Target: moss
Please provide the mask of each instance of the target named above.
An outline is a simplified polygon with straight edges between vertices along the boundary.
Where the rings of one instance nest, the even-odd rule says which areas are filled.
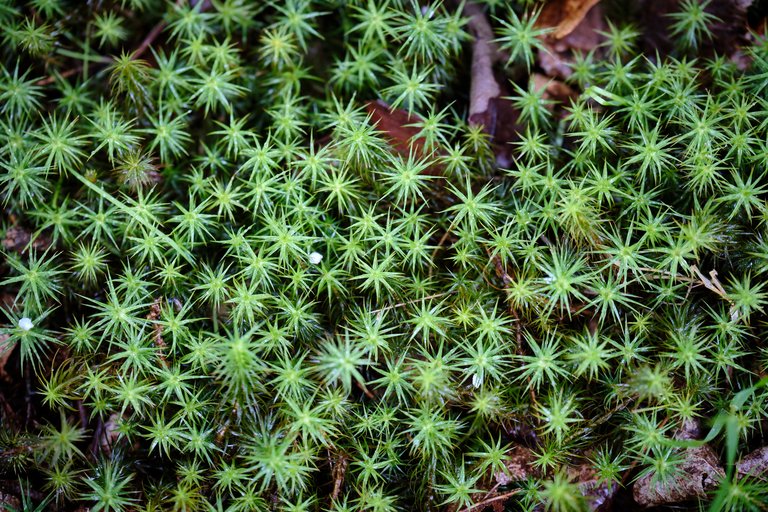
[[[188,3],[153,0],[104,1],[81,6],[62,0],[0,1],[0,182],[5,238],[0,275],[4,296],[0,376],[7,383],[0,432],[0,476],[19,481],[23,496],[66,510],[86,505],[94,510],[393,510],[472,506],[507,472],[492,496],[516,509],[578,510],[589,506],[572,469],[593,465],[599,486],[628,486],[637,475],[674,481],[688,448],[675,434],[694,421],[706,426],[700,438],[722,452],[727,478],[706,500],[733,510],[752,506],[766,495],[764,483],[740,480],[729,464],[764,442],[761,426],[766,415],[764,336],[766,293],[765,79],[768,62],[764,41],[746,49],[752,64],[740,71],[726,58],[697,55],[717,21],[705,2],[685,1],[668,21],[678,48],[663,58],[638,52],[641,29],[620,20],[608,24],[605,47],[575,59],[571,85],[578,91],[564,104],[528,83],[512,83],[509,104],[520,112],[511,163],[498,167],[498,143],[466,120],[466,76],[471,47],[466,18],[453,2],[293,0],[271,4],[233,0]],[[518,77],[544,48],[531,6],[485,2],[504,60],[497,71]],[[380,99],[402,110],[392,112],[369,100]]]

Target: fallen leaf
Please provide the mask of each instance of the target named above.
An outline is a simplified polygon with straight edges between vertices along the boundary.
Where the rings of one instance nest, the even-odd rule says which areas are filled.
[[[165,351],[167,346],[163,338],[163,325],[158,321],[161,316],[162,312],[161,308],[162,298],[157,298],[150,307],[150,311],[146,318],[153,323],[154,337],[153,337],[155,345],[158,349],[158,356],[165,368],[168,364],[165,355]]]
[[[542,9],[538,19],[538,25],[542,27],[550,27],[554,29],[549,36],[556,39],[561,39],[571,34],[574,30],[582,21],[587,13],[600,0],[549,0]]]
[[[552,100],[557,103],[562,104],[569,104],[578,97],[578,93],[565,83],[559,80],[550,78],[540,73],[533,73],[531,77],[534,87],[537,92],[543,89],[544,93],[543,98],[546,100]],[[548,108],[553,109],[554,105],[551,103],[546,103]]]
[[[508,143],[518,139],[518,133],[521,128],[518,124],[519,114],[507,97],[511,95],[505,79],[499,80],[496,76],[493,66],[496,62],[504,62],[508,59],[493,42],[493,32],[482,7],[472,2],[465,4],[464,15],[469,18],[468,27],[474,38],[472,56],[469,111],[468,120],[470,124],[483,127],[484,132],[490,136],[496,158],[496,164],[501,167],[509,167],[513,159],[513,152]]]
[[[422,120],[418,115],[409,113],[403,109],[393,108],[382,100],[376,100],[366,102],[366,109],[371,118],[372,124],[387,137],[388,141],[395,151],[406,156],[412,151],[421,152],[425,142],[416,139],[420,129],[412,125]]]
[[[366,102],[366,109],[374,126],[385,135],[392,149],[406,158],[412,153],[419,155],[427,154],[425,138],[418,136],[420,129],[414,125],[422,121],[421,117],[398,108],[393,109],[385,102],[380,100]],[[434,163],[425,170],[424,174],[435,175],[442,175],[442,165]]]
[[[653,474],[646,475],[635,482],[633,492],[633,497],[638,504],[644,507],[649,507],[686,501],[699,498],[705,499],[709,492],[718,487],[719,482],[724,478],[725,472],[719,465],[718,458],[710,446],[702,446],[695,448],[687,449],[684,454],[684,460],[681,464],[679,474],[667,482],[653,482]]]
[[[109,457],[120,438],[119,428],[123,419],[121,415],[117,413],[112,413],[96,435],[94,441],[98,442],[98,447],[105,456]]]
[[[547,51],[539,52],[539,64],[548,76],[564,79],[568,78],[572,73],[571,66],[575,52],[587,53],[596,49],[596,58],[601,58],[601,45],[605,38],[600,32],[604,32],[607,27],[605,22],[601,5],[597,4],[587,11],[583,17],[569,34],[559,39],[550,36],[544,38],[543,42]]]
[[[349,461],[349,457],[344,453],[337,454],[329,460],[332,470],[332,476],[334,484],[333,490],[331,496],[331,500],[334,501],[339,497],[343,486]]]
[[[33,239],[32,234],[27,230],[19,226],[11,226],[6,230],[5,237],[2,241],[2,246],[7,250],[22,253],[26,252],[30,247],[37,251],[45,251],[51,245],[51,241],[46,236],[39,236]]]

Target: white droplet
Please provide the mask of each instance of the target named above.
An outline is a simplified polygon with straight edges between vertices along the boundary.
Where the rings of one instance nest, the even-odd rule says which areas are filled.
[[[473,387],[477,388],[481,387],[482,383],[482,378],[476,373],[477,374],[473,374],[472,381]]]
[[[309,262],[313,265],[318,265],[322,260],[323,259],[323,255],[317,252],[312,252],[309,256]]]
[[[30,318],[26,317],[24,317],[19,320],[18,326],[22,329],[26,331],[30,331],[34,326],[34,325]]]

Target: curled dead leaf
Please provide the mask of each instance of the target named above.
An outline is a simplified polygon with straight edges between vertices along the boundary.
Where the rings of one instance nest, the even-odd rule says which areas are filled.
[[[540,73],[533,73],[531,77],[535,91],[539,91],[544,90],[543,98],[546,100],[552,100],[557,103],[568,105],[578,97],[578,93],[568,85],[561,81],[556,79],[552,79]],[[551,109],[555,106],[551,103],[546,103],[547,107]]]
[[[542,27],[550,27],[554,29],[548,36],[557,40],[562,39],[572,33],[576,27],[580,24],[588,12],[600,0],[549,0],[543,7],[538,19],[538,25]]]
[[[338,453],[331,457],[329,461],[331,466],[332,479],[334,484],[331,499],[334,501],[340,496],[344,483],[349,462],[349,457],[343,453]]]
[[[409,113],[402,109],[390,107],[384,100],[376,100],[366,102],[366,110],[370,116],[373,125],[386,136],[389,143],[396,152],[406,156],[413,150],[416,153],[420,153],[424,145],[424,141],[418,139],[419,129],[413,125],[423,120],[418,115]]]
[[[568,34],[558,40],[551,36],[544,39],[544,44],[547,51],[539,52],[539,64],[548,76],[566,79],[572,74],[571,66],[575,52],[587,53],[593,50],[599,50],[605,37],[600,33],[605,31],[607,27],[604,19],[602,7],[599,3],[590,8]]]
[[[110,456],[114,448],[120,439],[120,424],[123,420],[123,417],[117,413],[112,413],[107,420],[97,431],[94,437],[94,442],[98,450],[106,456]]]

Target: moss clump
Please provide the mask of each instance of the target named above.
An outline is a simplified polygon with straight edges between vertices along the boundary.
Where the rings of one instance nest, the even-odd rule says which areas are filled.
[[[568,105],[547,100],[525,77],[544,47],[530,7],[486,2],[500,47],[509,57],[500,70],[517,79],[511,103],[521,112],[513,163],[497,168],[492,141],[464,115],[471,38],[461,8],[450,2],[305,0],[275,2],[122,0],[80,4],[60,0],[0,3],[0,189],[5,237],[0,280],[4,301],[0,466],[3,481],[19,480],[26,507],[36,500],[59,509],[126,510],[391,510],[468,507],[491,494],[515,509],[579,510],[591,505],[568,469],[589,464],[599,485],[627,487],[646,474],[663,486],[680,474],[689,445],[676,439],[695,421],[703,425],[702,441],[720,453],[726,476],[705,500],[734,511],[763,504],[768,487],[734,472],[732,462],[762,444],[766,409],[764,328],[768,263],[766,187],[768,44],[747,48],[752,64],[742,71],[725,57],[695,58],[717,20],[705,4],[687,0],[669,20],[679,47],[668,56],[651,58],[638,51],[639,30],[620,21],[609,25],[604,60],[592,53],[575,58],[571,85],[581,91]],[[521,452],[527,453],[524,475],[506,475]],[[391,112],[365,98],[380,98],[405,111]]]

